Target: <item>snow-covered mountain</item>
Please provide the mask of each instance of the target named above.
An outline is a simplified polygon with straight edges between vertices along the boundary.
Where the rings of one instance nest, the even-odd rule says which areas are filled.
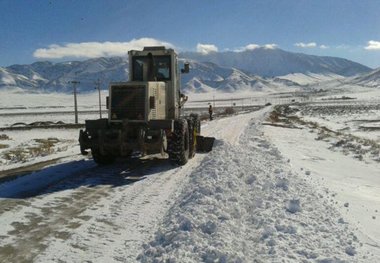
[[[90,91],[94,89],[96,80],[100,79],[102,82],[102,88],[106,90],[108,82],[125,81],[128,79],[128,62],[126,58],[114,57],[112,58],[102,58],[92,59],[81,62],[76,61],[59,63],[54,64],[50,62],[39,62],[28,65],[15,65],[5,68],[1,68],[0,74],[0,87],[16,87],[31,91],[50,91],[71,92],[72,88],[68,82],[72,80],[80,81],[79,87],[81,91]],[[269,81],[257,76],[243,72],[235,68],[227,67],[221,67],[211,62],[202,63],[192,60],[190,73],[182,75],[182,86],[185,92],[206,92],[216,89],[221,91],[230,92],[238,90],[253,90],[257,91],[272,87]],[[182,64],[184,60],[179,61]]]
[[[283,87],[303,85],[313,82],[322,81],[334,77],[351,76],[370,72],[369,68],[362,65],[345,59],[328,57],[320,57],[288,52],[278,49],[271,49],[259,48],[250,51],[213,53],[202,55],[198,53],[181,53],[181,62],[187,60],[191,61],[191,74],[183,75],[182,82],[183,91],[200,92],[215,90],[227,92],[233,92],[239,90],[265,91],[272,90],[279,86]],[[128,80],[128,59],[124,57],[111,57],[109,58],[98,58],[81,61],[76,61],[56,63],[46,62],[38,62],[28,65],[14,65],[4,68],[0,68],[0,88],[20,88],[31,92],[38,91],[50,92],[54,91],[63,92],[71,92],[72,88],[69,82],[73,80],[80,81],[79,91],[92,91],[95,87],[95,82],[99,79],[102,83],[101,88],[106,89],[109,82],[124,81]],[[265,78],[273,75],[278,78]]]
[[[350,76],[371,71],[371,69],[358,63],[345,59],[334,57],[318,56],[289,52],[279,49],[257,48],[256,49],[239,52],[234,52],[230,51],[226,52],[211,52],[206,54],[191,52],[181,53],[181,57],[192,59],[202,62],[207,61],[223,66],[236,68],[253,73],[254,74],[266,77],[280,76],[295,73],[311,73],[322,74],[331,73],[346,76]]]
[[[128,63],[126,58],[116,57],[109,58],[100,58],[92,59],[80,62],[78,61],[58,63],[54,64],[50,62],[38,62],[28,65],[15,65],[5,68],[0,68],[0,87],[18,87],[30,91],[38,90],[39,91],[58,91],[62,92],[71,91],[72,88],[68,82],[74,80],[81,82],[80,88],[84,91],[94,90],[96,80],[102,80],[104,89],[108,82],[115,81],[126,81],[128,74]]]
[[[255,75],[245,73],[235,68],[226,67],[222,67],[210,62],[201,63],[196,61],[190,61],[191,67],[190,73],[182,76],[183,86],[185,91],[196,92],[207,92],[215,89],[221,91],[230,92],[247,90],[256,91],[261,91],[272,87],[271,82]]]

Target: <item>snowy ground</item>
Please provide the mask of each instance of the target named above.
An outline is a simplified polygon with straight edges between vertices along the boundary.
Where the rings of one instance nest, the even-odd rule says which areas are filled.
[[[33,155],[33,148],[18,156],[25,157],[24,163],[3,160],[2,170],[59,157],[58,162],[38,172],[0,184],[0,262],[225,262],[380,262],[380,201],[379,190],[380,186],[379,143],[379,132],[376,128],[364,133],[360,133],[358,120],[371,120],[371,126],[380,116],[379,110],[371,99],[359,103],[360,107],[354,102],[323,100],[337,94],[311,99],[312,103],[290,105],[288,113],[272,123],[269,117],[274,107],[269,106],[257,112],[247,113],[203,123],[202,134],[217,137],[214,149],[210,154],[198,154],[184,167],[173,166],[165,159],[140,160],[134,159],[127,162],[119,162],[110,167],[97,167],[92,160],[78,155],[77,130],[44,130],[0,132],[0,144],[8,145],[0,153],[19,147],[48,149],[37,151],[40,155]],[[369,97],[367,93],[355,94],[362,99]],[[28,102],[20,102],[21,107]]]
[[[346,102],[333,105],[329,103],[325,105],[294,105],[289,107],[288,112],[289,119],[282,119],[274,123],[277,126],[266,126],[264,130],[266,136],[275,143],[280,151],[289,158],[289,162],[293,169],[305,174],[305,178],[312,184],[316,185],[322,191],[321,195],[338,209],[342,215],[342,222],[346,222],[356,229],[356,233],[363,242],[363,249],[375,254],[378,262],[380,253],[380,220],[379,222],[380,200],[379,190],[380,186],[380,129],[374,129],[364,134],[356,132],[357,126],[351,119],[358,118],[358,114],[362,114],[360,119],[365,119],[369,116],[379,118],[380,110],[377,105],[370,102],[359,106],[352,102]],[[341,122],[345,125],[345,129],[341,129]],[[325,114],[320,114],[321,110]]]

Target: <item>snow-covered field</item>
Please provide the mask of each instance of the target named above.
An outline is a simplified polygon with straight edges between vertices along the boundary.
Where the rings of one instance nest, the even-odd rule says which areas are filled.
[[[371,129],[365,134],[357,131],[358,125],[352,119],[364,119],[380,117],[380,110],[377,105],[370,102],[358,104],[350,101],[336,103],[297,105],[293,105],[288,108],[288,119],[281,117],[279,121],[275,122],[271,125],[265,126],[264,133],[278,148],[283,154],[289,158],[289,163],[295,171],[305,175],[305,179],[312,185],[316,185],[322,199],[334,205],[342,215],[340,222],[344,222],[355,228],[356,234],[362,242],[363,249],[377,255],[377,263],[380,250],[380,223],[379,219],[380,203],[379,189],[380,185],[380,129]],[[285,124],[278,128],[278,124]]]
[[[285,108],[284,116],[270,117],[273,110],[280,109],[273,105],[256,111],[202,123],[202,134],[217,138],[213,151],[209,154],[198,154],[184,167],[173,166],[165,159],[140,160],[134,159],[127,162],[119,162],[110,167],[97,167],[92,160],[78,155],[77,130],[52,129],[24,131],[0,131],[0,145],[8,145],[0,151],[2,156],[11,149],[28,149],[27,153],[19,154],[23,158],[23,163],[2,159],[1,171],[50,159],[63,158],[38,172],[0,184],[0,261],[9,262],[315,262],[380,262],[380,161],[380,130],[376,128],[380,115],[380,110],[376,101],[380,93],[372,90],[364,93],[347,95],[361,100],[322,100],[336,96],[336,92],[312,99],[304,103],[271,98],[271,104],[290,102],[291,106]],[[51,97],[52,104],[69,107],[73,97],[67,96],[61,100],[58,94]],[[16,104],[21,107],[35,107],[30,97]],[[87,98],[83,94],[83,101],[92,101],[96,110],[97,93]],[[209,94],[201,99],[214,99],[215,94]],[[4,99],[5,106],[9,108],[13,103]],[[268,99],[263,95],[261,103]]]

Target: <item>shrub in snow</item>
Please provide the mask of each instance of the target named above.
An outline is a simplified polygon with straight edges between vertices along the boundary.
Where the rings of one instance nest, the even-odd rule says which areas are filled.
[[[0,136],[0,140],[9,140],[10,139],[9,136],[8,136],[5,134],[1,134]]]
[[[286,210],[291,213],[301,212],[299,211],[301,211],[300,200],[298,199],[296,200],[294,199],[289,201],[286,207]]]
[[[234,111],[233,107],[227,107],[226,109],[225,107],[224,114],[228,115],[231,115],[235,113],[235,109]]]
[[[9,147],[9,145],[4,144],[0,144],[0,149],[4,149]]]
[[[344,206],[345,207],[349,207],[349,203],[345,203]]]

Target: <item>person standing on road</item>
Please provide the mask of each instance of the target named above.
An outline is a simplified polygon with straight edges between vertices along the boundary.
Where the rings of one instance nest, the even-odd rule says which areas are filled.
[[[212,114],[213,114],[213,110],[212,105],[209,105],[209,115],[210,121],[213,119]]]

